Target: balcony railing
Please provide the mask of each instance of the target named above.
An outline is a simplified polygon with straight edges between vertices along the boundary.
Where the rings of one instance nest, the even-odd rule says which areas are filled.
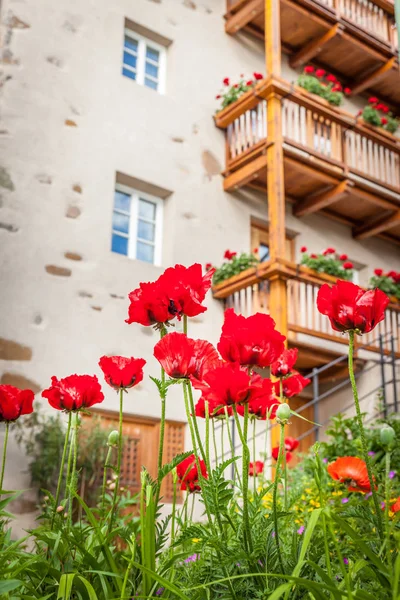
[[[331,327],[327,317],[319,313],[316,307],[316,301],[319,288],[325,283],[332,283],[336,280],[330,276],[316,273],[304,267],[299,267],[288,261],[280,261],[282,265],[278,269],[286,280],[287,292],[288,329],[292,341],[300,336],[308,336],[342,344],[347,344],[348,340],[342,333],[334,331]],[[271,263],[264,263],[257,269],[251,269],[233,278],[214,287],[214,297],[224,299],[227,307],[233,307],[237,313],[249,316],[256,312],[269,313],[269,279],[272,274],[276,275],[276,270]],[[361,344],[373,352],[379,352],[378,335],[382,336],[384,346],[383,351],[391,353],[391,337],[396,338],[395,353],[400,356],[400,303],[391,303],[386,312],[385,320],[378,325],[371,333],[362,335]]]
[[[355,122],[347,113],[326,107],[317,100],[311,100],[298,88],[290,96],[282,99],[282,133],[285,142],[299,151],[304,151],[335,166],[344,173],[348,172],[376,183],[382,184],[398,192],[400,188],[400,144],[395,137]],[[227,126],[227,168],[230,169],[238,159],[245,159],[246,155],[268,141],[267,120],[266,115],[267,101],[260,99],[255,107],[244,111]]]

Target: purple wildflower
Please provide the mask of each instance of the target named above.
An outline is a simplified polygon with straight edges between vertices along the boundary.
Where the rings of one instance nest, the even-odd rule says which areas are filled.
[[[298,534],[301,535],[302,535],[305,529],[304,525],[303,527],[302,525],[297,531]]]
[[[390,471],[389,472],[389,478],[392,479],[396,476],[396,471],[392,470]]]
[[[349,564],[349,560],[345,557],[343,558],[343,562],[346,566],[347,565]]]
[[[373,451],[369,451],[368,454],[370,456],[374,456],[375,454],[375,452]]]
[[[186,563],[188,563],[195,562],[197,559],[198,561],[199,556],[198,554],[194,554],[184,559],[185,564]]]
[[[372,492],[368,492],[367,494],[366,492],[364,499],[367,499],[371,497],[372,496]]]
[[[159,587],[161,588],[158,588],[156,592],[156,596],[161,596],[163,593],[165,589],[164,587]]]
[[[322,459],[324,464],[327,464],[328,463],[328,459],[326,458],[324,458]]]
[[[347,504],[345,503],[349,502],[349,498],[345,497],[346,498],[342,498],[342,501],[341,499],[342,504]]]
[[[272,534],[271,534],[274,539],[276,534],[275,531],[272,531]]]

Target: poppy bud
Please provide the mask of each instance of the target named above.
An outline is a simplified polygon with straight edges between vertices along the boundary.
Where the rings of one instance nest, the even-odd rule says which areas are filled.
[[[281,421],[286,421],[290,418],[291,414],[290,406],[286,403],[281,403],[278,408],[276,412],[276,417]]]
[[[111,447],[115,447],[118,445],[119,441],[119,432],[116,430],[112,430],[114,431],[111,431],[108,437],[107,445]]]
[[[381,428],[380,433],[380,439],[382,444],[386,446],[387,445],[389,445],[394,441],[395,437],[395,432],[394,430],[391,426],[385,425]]]
[[[57,513],[61,513],[64,509],[64,507],[60,505],[60,506],[57,507],[56,511]]]

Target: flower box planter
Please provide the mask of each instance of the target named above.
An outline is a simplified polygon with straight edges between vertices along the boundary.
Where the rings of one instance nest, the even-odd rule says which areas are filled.
[[[388,140],[388,141],[396,143],[400,143],[400,138],[394,134],[380,127],[373,125],[367,122],[360,116],[356,118],[356,123],[361,127],[366,128],[378,135],[382,136]]]

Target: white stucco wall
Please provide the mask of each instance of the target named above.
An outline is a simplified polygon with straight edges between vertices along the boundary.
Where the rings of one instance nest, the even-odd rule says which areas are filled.
[[[2,69],[3,96],[0,129],[2,184],[0,205],[1,337],[32,349],[31,360],[0,360],[0,373],[14,373],[33,380],[41,390],[49,385],[52,374],[61,377],[77,372],[101,375],[97,363],[100,355],[113,353],[145,357],[147,374],[159,373],[151,352],[157,336],[151,329],[123,323],[127,315],[127,294],[142,281],[155,279],[165,267],[178,262],[220,263],[225,248],[250,251],[250,217],[267,218],[267,199],[256,192],[223,193],[220,171],[224,168],[224,134],[214,127],[212,116],[218,106],[214,98],[225,76],[236,78],[240,73],[265,72],[262,43],[242,35],[237,39],[223,33],[224,0],[139,0],[97,1],[5,0],[2,9],[3,64]],[[111,221],[115,176],[118,171],[174,192],[165,202],[163,262],[161,269],[111,252]],[[360,263],[390,269],[400,269],[398,251],[376,238],[362,243],[352,240],[349,229],[318,215],[296,220],[288,207],[287,227],[298,233],[296,248],[306,244],[313,252],[332,244]],[[124,19],[126,17],[173,41],[167,51],[167,91],[163,96],[121,75]],[[217,341],[222,318],[222,305],[208,297],[208,312],[190,322],[190,335]],[[152,383],[146,380],[129,395],[126,412],[154,416],[159,415],[159,401]],[[11,445],[5,487],[27,486],[26,475],[21,474],[18,451]],[[176,389],[169,392],[167,418],[184,420],[183,402]],[[104,408],[116,409],[116,395],[104,385]],[[45,272],[48,264],[71,270],[70,276],[58,276]],[[64,257],[65,252],[78,253],[82,259],[75,262]],[[283,75],[294,78],[284,58]],[[70,219],[71,207],[79,209],[80,215]]]

